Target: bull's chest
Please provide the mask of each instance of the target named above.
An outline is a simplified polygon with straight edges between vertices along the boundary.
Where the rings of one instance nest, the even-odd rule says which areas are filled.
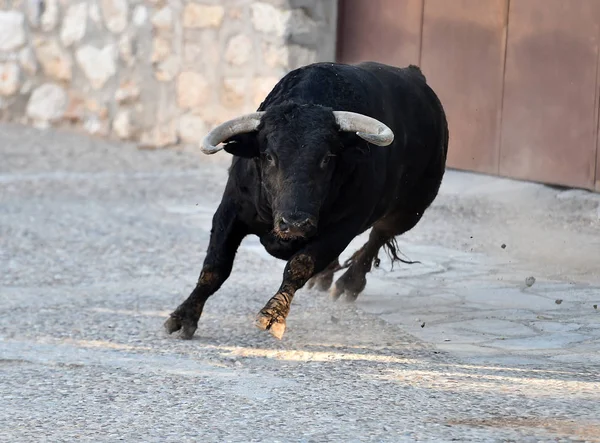
[[[279,259],[288,260],[296,253],[305,246],[306,240],[283,241],[270,232],[260,237],[260,241],[261,243],[269,254]]]

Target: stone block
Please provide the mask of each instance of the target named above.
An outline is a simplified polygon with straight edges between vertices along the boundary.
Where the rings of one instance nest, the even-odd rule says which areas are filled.
[[[72,60],[70,56],[54,39],[44,38],[37,38],[34,42],[34,47],[35,53],[45,75],[54,79],[64,81],[70,81],[72,77]]]
[[[151,19],[151,22],[154,28],[158,30],[170,30],[173,25],[173,16],[172,9],[166,6],[154,13]]]
[[[208,5],[193,3],[187,3],[183,12],[183,26],[189,28],[216,28],[220,26],[224,18],[225,10],[223,6],[215,5]]]
[[[75,43],[80,41],[84,37],[86,30],[87,15],[88,13],[86,3],[81,2],[69,6],[64,17],[60,34],[61,43],[66,47],[68,47]]]
[[[18,64],[14,62],[10,62],[6,63],[0,63],[0,96],[10,96],[15,94],[19,89],[20,79],[19,81],[20,74],[20,70]]]
[[[238,34],[229,39],[225,52],[225,60],[230,64],[239,66],[247,63],[251,59],[253,46],[252,41],[246,34]]]
[[[121,83],[114,96],[116,102],[121,104],[135,101],[139,98],[140,94],[140,90],[139,86],[135,83],[131,81],[127,81]]]
[[[177,102],[180,108],[185,109],[192,109],[204,105],[209,101],[211,90],[208,82],[202,74],[190,71],[186,71],[179,74],[177,81]]]
[[[286,35],[291,14],[289,10],[282,9],[268,3],[262,2],[255,2],[250,5],[251,11],[251,19],[254,29],[260,32],[277,36],[282,37]]]
[[[26,113],[29,118],[39,122],[52,122],[61,119],[66,109],[67,101],[67,96],[66,92],[61,86],[51,83],[45,83],[33,90],[27,105]]]
[[[78,64],[84,73],[91,85],[95,89],[101,89],[104,85],[116,72],[116,65],[115,61],[116,55],[115,47],[111,45],[106,46],[100,49],[90,45],[84,45],[76,51],[75,56]]]
[[[100,5],[105,24],[108,30],[113,33],[118,34],[124,31],[128,23],[128,4],[127,0],[100,0]]]
[[[223,81],[221,95],[221,103],[225,106],[231,108],[238,108],[244,105],[245,101],[246,93],[248,89],[246,80],[243,78],[225,78]]]
[[[19,48],[25,44],[26,39],[24,25],[24,16],[21,12],[13,11],[0,11],[0,51],[11,51]]]

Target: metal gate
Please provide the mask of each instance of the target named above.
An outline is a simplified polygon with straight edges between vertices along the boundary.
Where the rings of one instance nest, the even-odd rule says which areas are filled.
[[[369,59],[402,67],[410,63],[420,65],[430,84],[439,95],[447,111],[451,133],[448,163],[449,167],[547,183],[600,190],[599,120],[600,40],[600,0],[339,0],[338,61],[351,63]]]

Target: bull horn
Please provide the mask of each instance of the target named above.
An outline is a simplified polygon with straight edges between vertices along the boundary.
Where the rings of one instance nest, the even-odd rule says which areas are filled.
[[[341,131],[350,132],[356,132],[357,135],[368,142],[380,146],[388,146],[394,141],[394,133],[389,127],[380,121],[368,116],[362,114],[344,111],[334,111],[333,113],[339,126]]]
[[[218,146],[223,142],[236,135],[256,131],[261,122],[261,118],[264,112],[254,112],[256,113],[247,114],[225,122],[216,127],[205,136],[200,146],[201,150],[204,154],[213,154],[223,149],[223,146]]]

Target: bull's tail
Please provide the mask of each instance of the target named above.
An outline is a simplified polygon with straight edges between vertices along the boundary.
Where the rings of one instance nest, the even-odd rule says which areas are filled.
[[[393,270],[393,265],[395,261],[399,261],[406,264],[420,264],[420,261],[414,261],[406,260],[400,257],[399,254],[405,256],[399,250],[399,248],[396,239],[393,237],[384,243],[383,247],[387,254],[390,259],[391,265]],[[345,269],[349,267],[357,258],[363,251],[366,245],[364,245],[358,250],[337,269]],[[380,264],[380,260],[376,255],[373,260],[373,264],[377,269]]]
[[[399,261],[406,264],[420,264],[420,261],[412,261],[403,259],[397,254],[399,253],[404,256],[399,250],[398,244],[396,239],[397,238],[393,237],[386,242],[383,247],[387,254],[390,259],[392,266],[393,270],[393,265],[395,261]],[[380,259],[376,259],[377,261]]]

